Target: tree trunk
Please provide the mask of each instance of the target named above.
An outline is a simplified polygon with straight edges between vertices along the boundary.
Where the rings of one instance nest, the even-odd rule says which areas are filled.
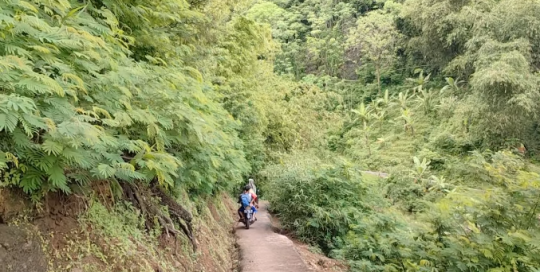
[[[369,135],[367,129],[367,123],[364,119],[364,128],[365,140],[365,144],[368,150],[368,155],[371,156],[371,151],[369,143]]]
[[[378,63],[375,64],[376,69],[376,73],[378,89],[378,93],[379,95],[383,92],[381,90],[380,75],[380,67]]]
[[[368,150],[368,155],[371,156],[371,152],[369,142],[369,138],[367,133],[365,133],[365,143]]]

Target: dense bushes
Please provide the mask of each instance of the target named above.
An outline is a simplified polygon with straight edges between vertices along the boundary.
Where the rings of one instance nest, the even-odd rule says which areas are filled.
[[[444,179],[433,176],[418,176],[417,171],[409,173],[395,172],[389,180],[371,181],[369,176],[361,178],[357,170],[342,163],[323,163],[314,159],[306,159],[308,153],[295,155],[280,165],[271,166],[264,172],[272,208],[280,217],[284,226],[293,230],[300,237],[319,246],[332,256],[349,260],[353,271],[531,271],[540,263],[538,252],[540,232],[537,216],[539,212],[537,204],[540,193],[540,175],[528,171],[522,159],[508,152],[498,152],[486,157],[478,155],[483,167],[477,170],[490,177],[488,184],[478,175],[468,183],[475,183],[481,187],[448,184]]]
[[[325,165],[319,162],[305,163],[298,165],[293,162],[296,158],[290,158],[285,166],[286,170],[280,165],[268,168],[263,174],[265,178],[271,180],[270,185],[266,187],[267,197],[272,203],[271,209],[278,212],[284,227],[294,230],[302,238],[321,247],[326,252],[341,245],[340,238],[346,234],[350,225],[356,223],[363,212],[369,210],[365,200],[366,188],[362,183],[357,169],[348,164],[344,163],[337,165]]]

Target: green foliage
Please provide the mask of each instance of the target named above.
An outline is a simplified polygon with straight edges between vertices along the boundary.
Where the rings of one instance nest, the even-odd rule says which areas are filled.
[[[15,184],[29,193],[35,193],[58,190],[69,192],[74,184],[84,185],[94,179],[113,179],[127,181],[155,179],[167,186],[183,186],[187,189],[205,193],[230,188],[231,181],[242,177],[249,169],[243,150],[243,143],[237,136],[240,126],[221,105],[209,83],[202,81],[202,75],[179,57],[194,58],[198,55],[190,52],[195,44],[194,36],[198,31],[194,23],[204,18],[204,14],[189,9],[189,5],[182,1],[140,2],[136,8],[126,1],[89,2],[85,5],[63,1],[38,4],[16,0],[4,3],[0,12],[0,30],[4,43],[0,51],[0,87],[3,93],[0,98],[1,150],[15,155],[18,162],[16,168],[23,177]],[[226,47],[227,39],[240,39],[254,42],[259,32],[255,29],[242,30],[243,25],[253,24],[240,18],[231,22],[232,28],[225,32],[221,48],[231,55],[219,66],[239,74],[238,67],[248,67],[256,61],[256,55],[231,61],[232,56],[244,56],[238,49],[252,50],[254,43],[247,43]]]
[[[413,95],[420,91],[424,113],[432,115],[435,106],[433,90],[437,89],[443,78],[460,78],[457,84],[450,82],[445,91],[451,91],[461,103],[454,115],[458,122],[467,122],[467,132],[486,147],[493,148],[507,147],[518,140],[533,149],[539,146],[534,116],[537,111],[539,38],[535,31],[527,31],[540,23],[534,15],[540,7],[537,1],[529,0],[515,4],[510,1],[437,1],[429,0],[385,1],[259,1],[248,10],[248,17],[271,26],[274,39],[279,43],[281,48],[276,55],[275,69],[277,73],[292,75],[295,79],[309,78],[309,82],[317,82],[321,88],[341,94],[344,99],[341,107],[351,109],[364,102],[368,103],[388,87],[392,93],[403,92],[404,79],[409,78]]]
[[[353,53],[360,56],[358,59],[372,62],[375,67],[375,71],[377,78],[377,83],[380,94],[381,90],[381,70],[391,67],[394,59],[397,42],[399,39],[399,34],[395,27],[393,22],[394,18],[388,14],[378,11],[374,11],[369,13],[365,16],[358,19],[356,28],[353,28],[348,38],[348,47]]]
[[[539,4],[538,0],[510,1],[407,0],[403,1],[346,0],[198,1],[171,0],[149,1],[33,1],[5,0],[0,7],[0,186],[20,187],[36,199],[49,191],[70,192],[74,186],[84,186],[98,179],[116,182],[155,181],[196,198],[232,188],[249,175],[259,175],[263,190],[286,227],[333,256],[349,260],[354,271],[536,271],[540,263],[538,215],[539,183],[538,171],[527,159],[537,156],[540,145],[537,120],[540,76]],[[86,218],[107,234],[120,231],[119,226],[141,224],[126,217],[126,222],[100,222],[99,216]],[[360,170],[383,170],[387,179],[363,178]],[[90,212],[105,216],[107,211],[96,206]],[[137,235],[136,231],[122,229],[122,234]]]
[[[324,131],[328,150],[321,147],[316,151],[296,147],[278,163],[267,166],[261,173],[273,209],[280,217],[284,226],[291,229],[304,240],[315,244],[334,257],[348,260],[353,271],[534,271],[538,263],[535,242],[540,232],[537,220],[538,174],[528,169],[528,163],[522,158],[508,151],[496,152],[479,149],[486,146],[502,146],[493,137],[493,133],[518,138],[512,142],[506,142],[508,148],[517,148],[519,141],[534,135],[527,127],[534,119],[519,121],[509,113],[527,108],[506,103],[512,96],[532,92],[530,97],[534,96],[536,85],[526,85],[531,61],[515,55],[505,58],[525,81],[514,80],[512,72],[504,77],[490,76],[487,71],[469,74],[468,82],[447,77],[445,87],[436,75],[417,68],[406,87],[393,89],[375,96],[365,88],[358,87],[358,92],[369,92],[348,105],[346,100],[340,100],[339,109],[352,108],[344,114],[341,128]],[[384,180],[367,181],[359,176],[357,171],[347,175],[335,175],[337,169],[343,169],[337,157],[346,156],[357,168],[387,170],[391,176]],[[338,79],[327,76],[305,76],[303,81],[320,86],[326,92],[339,92]],[[507,122],[494,128],[495,121],[482,117],[489,113],[526,127],[513,132]],[[484,60],[487,66],[498,64],[503,55],[495,55]],[[495,86],[507,86],[514,92],[499,92]],[[351,187],[357,188],[354,198],[348,193]],[[476,81],[478,75],[485,77],[486,82]],[[490,125],[491,129],[485,129],[481,124]],[[497,95],[502,95],[506,98],[498,100]],[[498,52],[494,43],[490,48]],[[504,84],[493,79],[504,80]]]
[[[421,54],[433,71],[441,70],[469,81],[472,92],[469,104],[464,107],[468,112],[473,135],[484,141],[486,146],[499,147],[506,145],[512,139],[518,139],[530,146],[537,146],[536,141],[530,138],[532,129],[535,125],[531,118],[537,110],[538,82],[538,36],[527,30],[540,24],[538,18],[534,16],[540,8],[538,1],[522,1],[518,3],[511,1],[456,1],[408,0],[404,5],[402,30],[409,36],[409,49],[411,54]],[[469,101],[465,100],[464,105]]]
[[[540,231],[538,223],[538,171],[527,158],[537,156],[539,145],[537,117],[539,70],[538,1],[464,1],[442,0],[369,1],[260,1],[250,9],[250,18],[272,26],[272,35],[281,46],[276,55],[275,71],[317,86],[324,92],[337,95],[336,107],[323,110],[340,114],[340,126],[319,130],[319,139],[324,139],[323,145],[309,146],[295,145],[282,149],[286,154],[264,168],[261,174],[273,208],[285,225],[302,238],[323,248],[325,252],[348,261],[353,271],[536,271],[539,264],[537,246]],[[372,180],[361,178],[356,169],[385,171],[389,178]],[[350,173],[343,175],[341,157],[351,163]],[[299,123],[298,130],[319,122]]]
[[[308,153],[292,155],[283,164],[269,167],[263,173],[268,180],[266,184],[273,210],[277,212],[284,226],[292,229],[303,239],[319,246],[336,258],[344,258],[350,262],[352,270],[375,271],[534,271],[539,262],[536,242],[540,234],[540,228],[537,223],[540,176],[536,173],[528,172],[524,160],[508,152],[498,152],[485,156],[477,153],[476,160],[480,165],[475,174],[469,176],[474,182],[485,184],[480,187],[451,184],[445,177],[432,175],[428,160],[415,158],[412,171],[395,172],[388,181],[364,181],[355,169],[340,163],[324,163]],[[483,173],[488,176],[488,183],[484,183]]]
[[[346,163],[335,165],[326,165],[316,161],[301,160],[302,164],[295,163],[303,154],[299,154],[288,159],[284,166],[278,165],[267,168],[262,174],[269,182],[265,188],[268,193],[267,197],[272,203],[272,209],[278,212],[284,227],[294,229],[297,234],[305,240],[318,245],[327,252],[331,249],[339,247],[341,243],[338,239],[347,233],[348,226],[359,219],[358,215],[366,208],[364,202],[360,200],[366,195],[366,191],[361,181],[358,171]]]
[[[276,56],[275,68],[279,74],[290,74],[299,79],[308,74],[315,74],[335,76],[354,73],[354,69],[344,69],[346,50],[344,46],[348,29],[354,24],[354,18],[377,4],[374,0],[349,1],[325,1],[319,0],[297,1],[279,1],[258,1],[249,11],[250,17],[257,21],[270,24],[273,30],[273,37],[280,42],[282,51]]]

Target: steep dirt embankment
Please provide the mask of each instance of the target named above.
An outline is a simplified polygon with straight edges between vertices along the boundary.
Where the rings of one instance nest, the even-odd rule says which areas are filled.
[[[198,250],[194,253],[188,238],[180,236],[176,238],[156,230],[147,231],[139,210],[120,200],[114,201],[102,191],[97,192],[92,196],[73,195],[68,197],[51,193],[38,208],[22,200],[24,196],[14,194],[5,189],[0,189],[0,272],[37,272],[56,271],[82,272],[153,271],[157,272],[174,271],[188,271],[225,272],[237,271],[237,250],[234,236],[231,230],[233,219],[231,211],[235,207],[229,197],[224,195],[211,200],[193,202],[183,201],[182,205],[188,208],[194,219],[194,230]],[[180,199],[188,199],[185,193]]]

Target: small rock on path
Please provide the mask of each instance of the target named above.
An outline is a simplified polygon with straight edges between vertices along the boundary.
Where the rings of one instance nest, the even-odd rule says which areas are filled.
[[[311,271],[306,265],[297,251],[294,244],[288,237],[273,232],[270,216],[267,211],[267,202],[261,201],[259,210],[256,215],[258,220],[251,226],[249,230],[241,223],[236,224],[236,233],[240,249],[241,261],[241,271],[246,272],[307,272]]]

